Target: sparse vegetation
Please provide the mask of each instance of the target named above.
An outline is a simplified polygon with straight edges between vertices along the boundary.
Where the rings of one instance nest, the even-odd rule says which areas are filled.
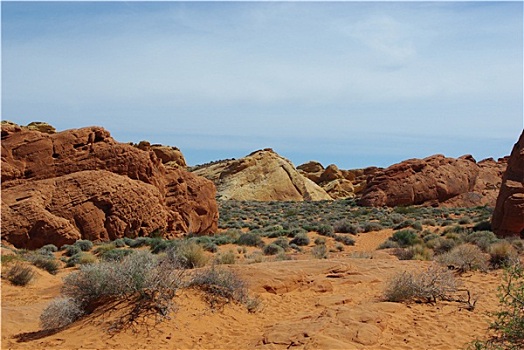
[[[31,267],[23,264],[24,263],[16,263],[8,269],[6,274],[6,278],[13,284],[19,286],[25,286],[31,282],[34,278],[35,274]]]

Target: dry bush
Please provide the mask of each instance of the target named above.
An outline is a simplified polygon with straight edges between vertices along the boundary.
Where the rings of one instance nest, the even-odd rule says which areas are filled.
[[[518,261],[518,252],[510,242],[503,240],[492,244],[489,248],[490,259],[490,263],[494,268],[505,267],[510,266],[514,264]]]
[[[74,299],[67,297],[57,297],[46,307],[40,316],[40,324],[43,329],[57,329],[71,324],[85,313]]]
[[[461,273],[473,270],[487,271],[488,267],[488,259],[487,257],[478,246],[471,244],[461,244],[450,251],[441,255],[437,256],[436,260],[441,264],[454,269]]]
[[[457,283],[452,273],[446,269],[435,264],[432,264],[424,271],[418,273],[408,272],[405,271],[394,276],[388,282],[384,294],[385,301],[400,302],[414,300],[426,302],[435,302],[439,299],[444,300],[449,300],[454,292],[457,290]]]

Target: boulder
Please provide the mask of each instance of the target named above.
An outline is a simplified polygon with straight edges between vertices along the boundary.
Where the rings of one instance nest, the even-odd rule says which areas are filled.
[[[2,238],[20,247],[35,247],[49,243],[61,245],[74,239],[106,240],[125,236],[130,237],[160,234],[169,237],[187,233],[205,234],[215,232],[217,227],[218,210],[215,198],[216,190],[212,182],[181,169],[166,169],[153,151],[145,151],[131,145],[116,142],[105,129],[98,127],[74,129],[51,134],[2,123]]]
[[[503,175],[499,194],[496,201],[496,205],[492,217],[492,229],[495,234],[500,237],[513,236],[519,236],[524,238],[524,130],[519,139],[513,148],[508,160],[507,168]]]
[[[370,175],[367,181],[367,187],[364,191],[358,203],[364,206],[401,206],[425,204],[438,205],[442,203],[460,206],[465,205],[472,206],[495,204],[482,199],[490,191],[495,191],[501,180],[495,175],[505,168],[504,161],[492,168],[487,161],[480,165],[469,155],[463,156],[457,159],[446,157],[442,155],[434,155],[423,159],[410,159],[394,165]]]
[[[331,198],[323,189],[307,178],[299,173],[290,161],[280,156],[270,149],[256,151],[245,157],[235,160],[229,160],[197,167],[194,173],[205,177],[215,182],[220,199],[267,201],[279,201],[330,200]]]

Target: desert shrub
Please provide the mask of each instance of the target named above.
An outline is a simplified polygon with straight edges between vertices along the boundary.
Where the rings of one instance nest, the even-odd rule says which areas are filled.
[[[336,243],[334,247],[335,251],[339,251],[340,252],[344,251],[344,245],[340,243]]]
[[[503,283],[498,287],[499,306],[499,310],[491,314],[496,317],[489,327],[495,334],[485,341],[476,341],[471,344],[470,349],[483,350],[521,350],[524,346],[524,271],[520,262],[505,268]]]
[[[293,244],[297,245],[298,246],[306,246],[310,244],[310,240],[307,234],[308,233],[299,233],[290,241],[290,245]]]
[[[363,226],[363,231],[366,232],[379,231],[383,229],[383,226],[378,222],[366,222]]]
[[[423,238],[424,243],[428,243],[429,242],[440,238],[441,237],[437,234],[433,233],[426,234]]]
[[[288,250],[289,248],[289,243],[287,238],[283,237],[279,237],[274,241],[272,243],[277,245],[281,247],[285,250]]]
[[[523,251],[524,253],[524,240],[520,238],[510,238],[509,241],[517,251],[520,255]]]
[[[147,237],[138,237],[135,239],[130,239],[126,240],[126,244],[130,247],[133,248],[137,248],[149,245],[151,238]]]
[[[327,225],[323,224],[325,225],[320,225],[317,227],[313,228],[312,232],[313,231],[316,231],[319,235],[331,237],[334,235],[334,231],[335,231],[334,227],[330,225]]]
[[[89,251],[93,248],[93,244],[91,241],[87,240],[77,240],[74,244],[74,246],[76,246],[82,251]]]
[[[45,245],[39,249],[42,252],[53,253],[58,251],[58,249],[56,245],[52,244],[48,244],[46,245]]]
[[[430,226],[437,226],[437,224],[435,220],[436,219],[423,219],[422,222],[423,225]]]
[[[460,218],[458,222],[458,223],[462,225],[471,224],[472,222],[471,218],[467,216],[463,216],[465,217]]]
[[[363,230],[358,224],[357,224],[350,222],[352,221],[346,220],[341,220],[337,222],[336,222],[333,227],[334,231],[338,233],[347,233],[356,234],[364,231]]]
[[[337,235],[334,237],[335,241],[345,244],[343,245],[351,246],[355,244],[355,240],[352,238],[348,236],[342,235]]]
[[[453,233],[461,234],[462,233],[468,233],[469,231],[470,230],[466,227],[458,225],[455,225],[448,227],[444,230],[444,234]]]
[[[218,254],[219,255],[215,258],[215,262],[218,264],[235,264],[236,261],[234,252],[230,250],[226,252]]]
[[[413,300],[429,302],[435,302],[439,299],[446,300],[457,290],[457,283],[452,273],[446,269],[434,264],[423,271],[416,273],[404,271],[395,275],[387,281],[384,293],[384,300],[394,302],[400,302]]]
[[[411,252],[412,256],[412,260],[423,260],[425,261],[432,260],[433,256],[433,251],[430,249],[420,244],[416,244],[416,245],[406,248]]]
[[[326,244],[326,238],[322,237],[317,237],[314,242],[316,246],[317,245],[321,245]]]
[[[399,248],[399,244],[397,242],[390,240],[392,239],[387,239],[387,240],[380,244],[377,249],[384,249],[395,248]]]
[[[60,266],[60,263],[53,257],[49,257],[38,254],[33,254],[28,256],[28,259],[33,265],[46,271],[53,275],[57,273]]]
[[[99,254],[103,254],[106,251],[112,250],[116,248],[116,246],[114,242],[109,242],[111,243],[106,243],[99,245],[94,249],[93,253],[99,255]]]
[[[411,225],[411,227],[417,231],[422,231],[423,227],[420,221],[414,221]]]
[[[455,222],[453,220],[447,219],[443,221],[440,224],[440,226],[444,227],[447,226],[451,225]]]
[[[259,247],[263,245],[263,242],[261,237],[257,234],[248,232],[249,233],[244,233],[240,235],[240,236],[236,241],[235,243],[239,245],[248,246]]]
[[[189,286],[204,291],[206,294],[206,301],[214,308],[222,305],[231,301],[242,303],[246,302],[248,299],[248,295],[246,283],[232,271],[217,268],[213,266],[213,267],[197,272],[189,283]]]
[[[290,242],[289,247],[297,252],[302,252],[302,248],[296,244],[295,243],[291,243]]]
[[[8,269],[6,273],[6,278],[13,284],[19,286],[25,286],[34,278],[35,274],[31,267],[20,263],[16,263]]]
[[[427,245],[428,247],[433,249],[436,255],[440,255],[450,251],[455,247],[458,245],[457,241],[451,239],[447,239],[442,237],[439,237],[439,238],[433,241],[428,242]]]
[[[84,312],[78,303],[73,299],[69,297],[57,297],[45,308],[40,316],[40,324],[43,329],[57,329],[68,325],[72,323],[82,316]]]
[[[401,230],[395,232],[390,239],[393,241],[398,243],[400,247],[405,247],[413,245],[416,241],[418,237],[417,237],[416,233],[412,230]]]
[[[319,244],[321,245],[317,245],[311,249],[311,252],[314,257],[318,259],[327,259],[328,257],[328,250],[326,246],[327,245]]]
[[[490,263],[494,268],[504,267],[512,265],[518,260],[518,255],[517,251],[510,242],[503,240],[498,242],[494,243],[489,247]]]
[[[405,228],[411,227],[414,223],[414,220],[410,219],[407,219],[397,224],[394,228],[395,230],[399,230]]]
[[[479,222],[473,226],[472,230],[475,231],[492,231],[491,225],[490,221],[486,221],[488,220]]]
[[[120,248],[122,248],[126,246],[125,240],[122,238],[117,238],[119,239],[115,239],[112,243],[113,243],[115,247]]]
[[[282,247],[279,246],[275,244],[271,243],[266,245],[262,248],[264,255],[275,255],[282,251],[283,250]]]
[[[465,242],[471,243],[476,245],[480,248],[485,252],[488,252],[490,245],[498,240],[494,233],[490,231],[476,231],[467,235],[464,239]]]
[[[478,246],[470,244],[461,244],[448,252],[437,256],[436,260],[441,264],[455,269],[460,272],[465,272],[475,270],[486,271],[488,267],[488,257],[482,252]]]
[[[176,245],[171,247],[166,250],[166,254],[169,260],[173,262],[182,267],[191,269],[200,267],[204,266],[207,262],[207,258],[202,247],[194,242],[190,241],[182,241]]]
[[[65,245],[61,248],[65,250],[65,255],[69,257],[70,257],[81,252],[81,250],[79,246],[73,245]]]
[[[133,253],[133,251],[128,249],[111,249],[109,250],[105,250],[101,252],[98,256],[101,260],[108,261],[120,261],[125,257]]]

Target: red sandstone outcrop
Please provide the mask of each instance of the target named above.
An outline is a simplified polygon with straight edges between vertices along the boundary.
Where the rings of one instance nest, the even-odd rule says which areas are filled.
[[[153,151],[157,157],[161,160],[163,164],[169,167],[174,167],[176,168],[181,167],[186,168],[187,164],[183,155],[179,148],[170,146],[166,146],[158,144],[151,145],[148,141],[142,141],[136,146],[140,149],[146,151]]]
[[[494,205],[494,199],[501,182],[501,175],[505,168],[505,163],[503,159],[498,162],[487,160],[478,163],[469,155],[458,158],[448,158],[441,155],[436,155],[421,159],[411,159],[391,166],[369,177],[367,187],[359,201],[359,205],[370,206],[390,206],[417,205],[421,204],[430,205],[465,206]]]
[[[280,156],[271,149],[265,149],[254,152],[247,156],[237,160],[229,160],[213,163],[195,168],[194,173],[205,177],[211,180],[216,184],[218,193],[221,199],[269,201],[279,201],[328,200],[332,199],[324,190],[298,172],[290,161]]]
[[[155,232],[161,232],[167,237],[189,232],[202,234],[214,232],[217,227],[218,211],[215,199],[216,189],[210,181],[180,169],[166,169],[153,151],[144,151],[130,145],[116,142],[104,128],[92,127],[68,130],[52,134],[37,131],[11,123],[2,123],[2,239],[21,247],[35,247],[48,243],[60,245],[82,238],[93,240],[103,240],[126,236],[133,237],[140,235],[147,236]]]
[[[507,168],[503,175],[502,183],[492,218],[492,229],[499,237],[510,236],[524,236],[524,130],[518,141],[514,146],[510,155]]]

